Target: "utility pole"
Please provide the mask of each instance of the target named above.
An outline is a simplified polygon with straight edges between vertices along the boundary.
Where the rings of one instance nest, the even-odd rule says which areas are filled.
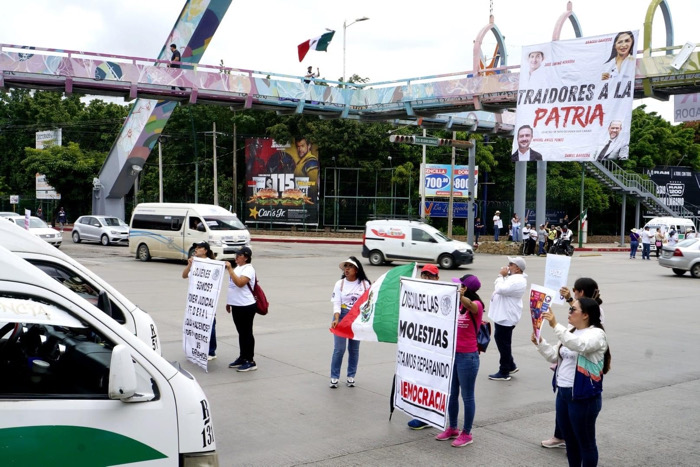
[[[448,231],[447,236],[451,238],[452,237],[453,217],[453,207],[454,185],[454,175],[455,167],[456,151],[456,147],[452,146],[451,162],[450,179],[450,193],[448,209]],[[453,131],[452,140],[456,139],[456,131]]]
[[[234,113],[233,136],[233,175],[232,173],[233,181],[233,210],[235,214],[237,211],[237,128],[235,120],[235,113]]]
[[[217,163],[217,158],[216,135],[217,137],[216,128],[216,124],[217,123],[213,122],[213,178],[214,201],[214,205],[218,205],[218,184]]]

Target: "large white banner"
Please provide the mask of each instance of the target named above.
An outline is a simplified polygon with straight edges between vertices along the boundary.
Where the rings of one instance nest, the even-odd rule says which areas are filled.
[[[188,279],[189,283],[183,328],[183,348],[188,360],[207,370],[209,345],[212,326],[225,273],[225,262],[203,258],[194,258]]]
[[[629,140],[636,68],[636,48],[638,44],[638,31],[625,31],[619,33],[540,44],[523,47],[517,106],[515,136],[512,149],[511,161],[582,161],[627,159],[629,155]]]
[[[700,121],[700,93],[690,94],[674,95],[674,122],[691,122]]]
[[[457,326],[458,294],[457,284],[406,278],[401,278],[396,378],[396,390],[394,396],[395,407],[412,416],[444,430],[447,422],[446,417],[452,376]]]

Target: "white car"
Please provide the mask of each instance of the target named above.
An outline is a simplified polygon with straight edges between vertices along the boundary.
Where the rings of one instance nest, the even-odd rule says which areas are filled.
[[[82,241],[91,241],[100,242],[104,247],[114,243],[121,244],[127,244],[129,237],[129,226],[122,220],[116,217],[86,215],[78,218],[73,225],[72,236],[73,242],[78,243]]]
[[[50,227],[41,219],[37,217],[31,216],[29,226],[29,232],[50,244],[58,248],[62,245],[62,234],[58,231]],[[16,223],[20,227],[25,228],[25,217],[21,216],[16,216],[12,217],[8,217],[8,219]]]

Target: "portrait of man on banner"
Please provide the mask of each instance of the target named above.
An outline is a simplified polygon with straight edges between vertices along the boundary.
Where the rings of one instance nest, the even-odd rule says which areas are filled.
[[[317,182],[320,167],[316,148],[307,137],[299,136],[287,144],[279,144],[270,138],[254,138],[246,140],[246,173],[247,221],[286,224],[318,224],[318,193]]]

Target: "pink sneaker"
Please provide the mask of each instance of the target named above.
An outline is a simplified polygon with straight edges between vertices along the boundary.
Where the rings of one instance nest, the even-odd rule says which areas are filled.
[[[471,434],[469,434],[464,431],[462,431],[459,435],[451,444],[454,447],[462,447],[466,445],[470,444],[473,442],[473,438]]]
[[[444,431],[436,435],[435,439],[438,440],[442,441],[456,438],[459,436],[459,432],[456,428],[449,427]]]

